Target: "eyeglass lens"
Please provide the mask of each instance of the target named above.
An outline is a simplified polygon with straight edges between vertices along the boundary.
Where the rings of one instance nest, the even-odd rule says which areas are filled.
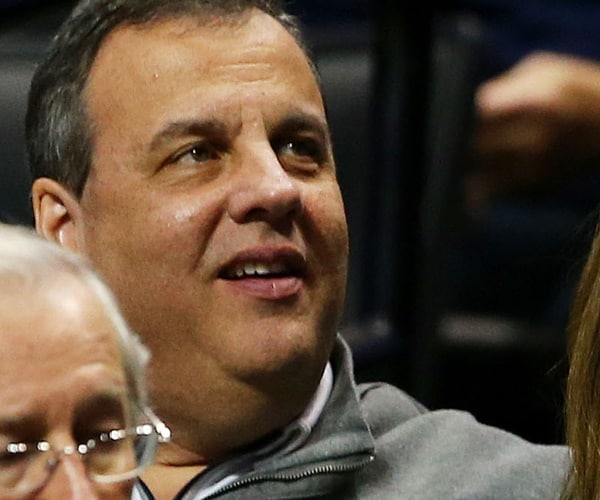
[[[144,422],[130,429],[104,432],[80,444],[75,448],[66,448],[62,450],[54,450],[47,442],[29,443],[13,443],[0,447],[0,494],[4,492],[33,491],[45,483],[55,467],[64,457],[73,455],[81,457],[91,480],[102,483],[120,482],[135,477],[143,468],[151,462],[158,442],[158,436],[154,425],[148,422]]]

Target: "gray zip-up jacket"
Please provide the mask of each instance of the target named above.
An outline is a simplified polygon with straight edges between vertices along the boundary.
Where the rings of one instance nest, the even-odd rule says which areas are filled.
[[[289,454],[275,454],[257,463],[254,469],[209,498],[254,499],[329,498],[334,499],[478,499],[558,499],[570,464],[566,447],[535,445],[507,432],[480,424],[468,413],[450,410],[428,411],[399,389],[385,384],[372,383],[356,386],[353,378],[350,351],[344,342],[339,340],[331,360],[334,373],[333,391],[320,419],[305,444]],[[201,474],[181,491],[179,499],[201,498],[196,494],[206,483]],[[137,484],[134,498],[152,498],[143,485]]]

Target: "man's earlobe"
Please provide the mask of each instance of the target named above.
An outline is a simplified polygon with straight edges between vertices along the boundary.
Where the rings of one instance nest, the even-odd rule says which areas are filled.
[[[48,178],[39,178],[34,181],[32,188],[32,202],[36,231],[47,239],[54,241],[62,246],[77,251],[79,248],[76,227],[79,209],[79,204],[71,192],[58,182]]]

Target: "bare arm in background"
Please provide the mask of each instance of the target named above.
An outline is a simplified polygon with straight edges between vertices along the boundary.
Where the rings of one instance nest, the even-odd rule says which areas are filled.
[[[493,196],[517,189],[542,187],[554,184],[594,164],[593,159],[600,157],[600,63],[570,56],[553,53],[532,53],[500,76],[482,84],[476,92],[475,101],[477,117],[474,144],[477,166],[467,181],[467,195],[470,202],[477,204]]]

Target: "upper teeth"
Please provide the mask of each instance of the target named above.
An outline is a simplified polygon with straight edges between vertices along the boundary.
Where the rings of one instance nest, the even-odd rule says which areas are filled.
[[[260,276],[264,275],[271,274],[281,273],[285,271],[285,266],[280,263],[269,264],[259,263],[245,263],[237,265],[234,269],[233,273],[236,277],[251,276],[256,275]]]

